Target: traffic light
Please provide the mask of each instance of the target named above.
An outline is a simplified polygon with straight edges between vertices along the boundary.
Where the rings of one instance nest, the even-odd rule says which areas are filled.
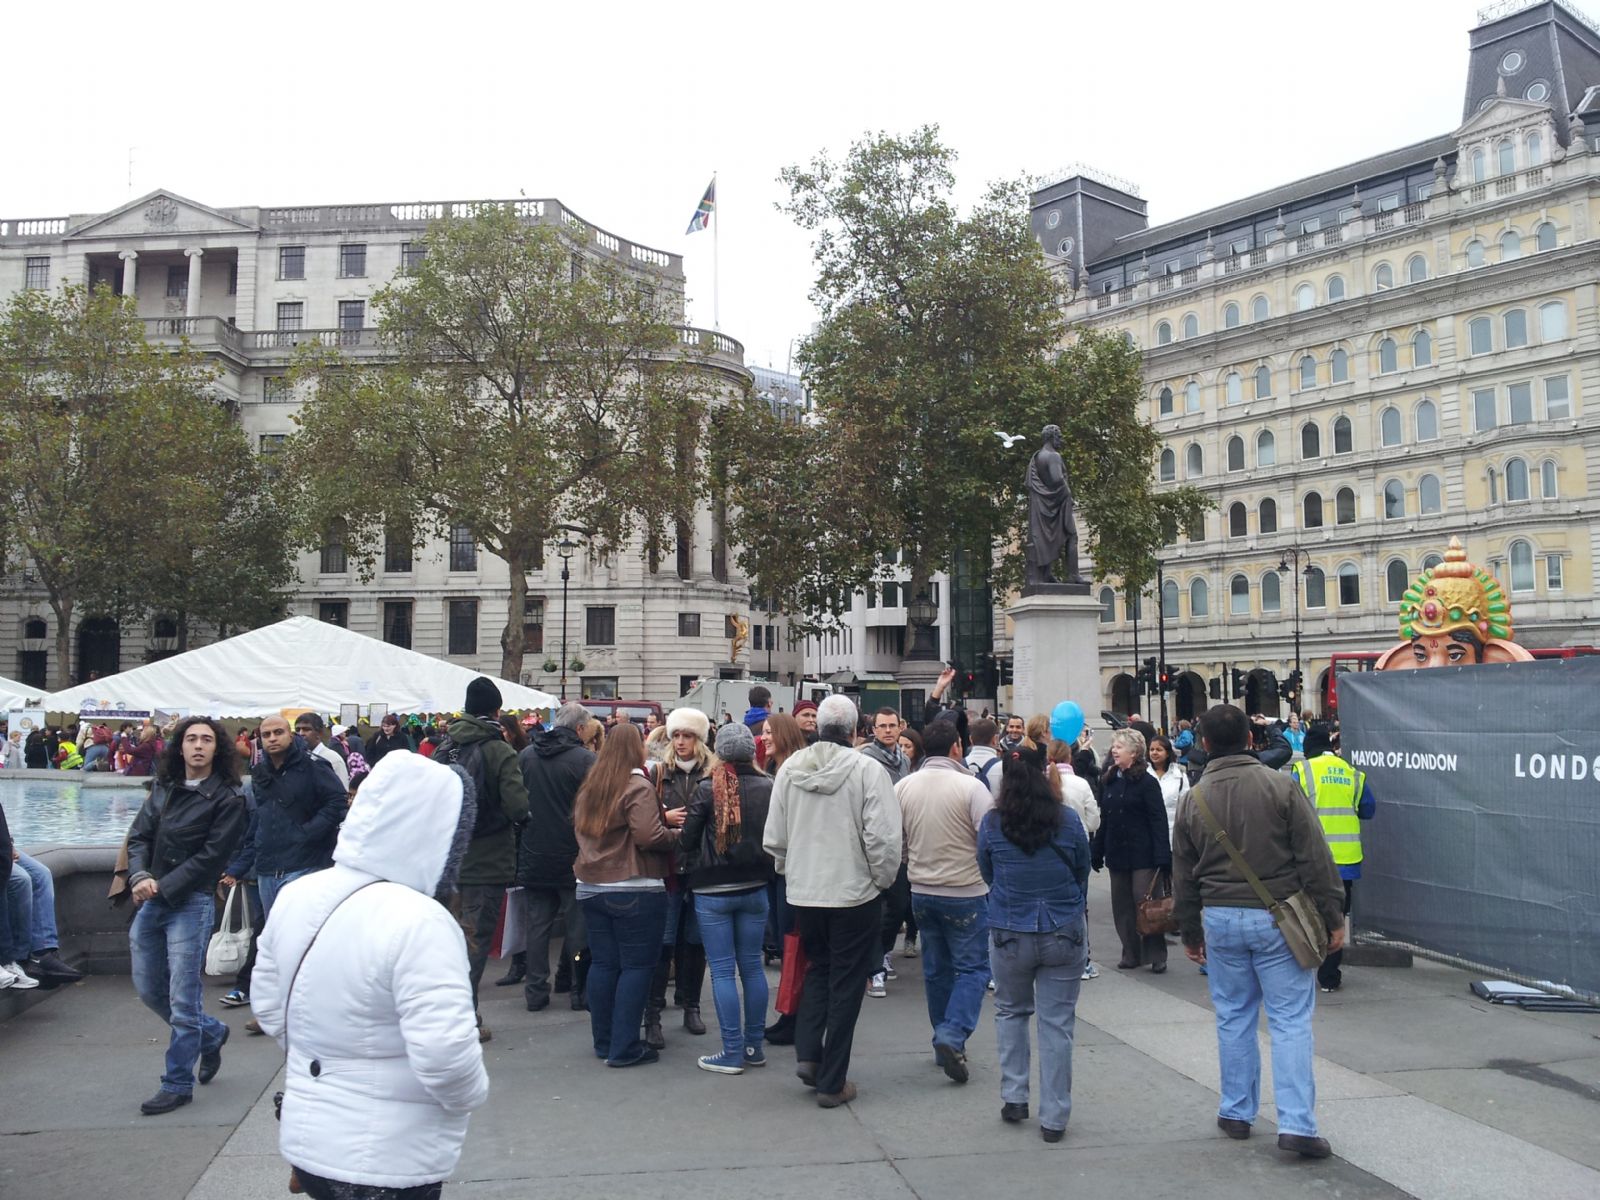
[[[1166,692],[1174,690],[1176,685],[1176,674],[1170,666],[1164,663],[1160,666],[1159,677],[1159,691]]]
[[[1208,692],[1210,700],[1219,701],[1223,699],[1222,692],[1222,679],[1219,677],[1214,677],[1209,680]]]
[[[1283,698],[1287,701],[1294,702],[1300,694],[1303,678],[1302,672],[1298,668],[1289,674]]]
[[[1145,659],[1137,675],[1138,683],[1143,694],[1153,694],[1157,687],[1157,658],[1153,656]]]
[[[1231,669],[1232,699],[1243,699],[1246,694],[1246,673],[1243,669],[1235,667]]]
[[[1287,678],[1278,684],[1277,693],[1280,698],[1286,702],[1291,702],[1294,694],[1294,690],[1292,678]]]

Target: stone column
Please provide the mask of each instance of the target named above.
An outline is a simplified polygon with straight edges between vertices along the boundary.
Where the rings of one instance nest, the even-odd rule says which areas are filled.
[[[200,302],[203,254],[204,250],[200,248],[191,248],[183,251],[188,259],[188,283],[186,307],[186,317],[193,318],[200,316]]]
[[[136,251],[122,251],[119,256],[123,263],[122,282],[122,293],[124,297],[133,298],[136,306],[137,264],[138,255]]]

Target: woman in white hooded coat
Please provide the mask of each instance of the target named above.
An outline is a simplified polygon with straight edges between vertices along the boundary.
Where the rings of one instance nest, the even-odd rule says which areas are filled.
[[[471,830],[476,805],[466,773],[405,751],[392,751],[373,769],[348,811],[334,854],[335,866],[295,881],[281,891],[259,943],[251,1003],[261,1027],[287,1051],[287,1079],[281,1112],[280,1149],[313,1200],[431,1199],[459,1161],[470,1112],[485,1103],[489,1087],[474,1017],[465,943],[459,925],[433,896],[450,888]]]

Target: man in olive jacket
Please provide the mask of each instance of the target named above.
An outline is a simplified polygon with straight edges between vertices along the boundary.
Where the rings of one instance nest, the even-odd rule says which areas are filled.
[[[1174,905],[1188,957],[1205,965],[1218,1028],[1221,1075],[1219,1126],[1231,1139],[1247,1139],[1259,1105],[1260,1069],[1257,1021],[1264,999],[1271,1036],[1279,1148],[1313,1159],[1330,1156],[1329,1142],[1317,1135],[1314,1106],[1312,1018],[1316,996],[1315,967],[1301,967],[1261,899],[1209,830],[1198,806],[1201,801],[1276,903],[1302,890],[1310,897],[1331,935],[1330,950],[1341,948],[1344,939],[1343,886],[1317,816],[1291,776],[1268,768],[1246,751],[1249,735],[1246,715],[1235,706],[1223,705],[1206,710],[1200,721],[1202,743],[1209,757],[1201,781],[1178,802],[1172,845]]]
[[[493,681],[481,675],[468,684],[462,716],[449,723],[447,740],[434,755],[435,761],[462,766],[474,780],[479,800],[473,834],[461,866],[458,885],[447,901],[466,937],[475,1010],[478,992],[506,889],[514,884],[516,869],[516,826],[528,818],[528,797],[515,751],[505,740],[498,718],[503,698]],[[480,1041],[488,1041],[492,1033],[479,1017]]]

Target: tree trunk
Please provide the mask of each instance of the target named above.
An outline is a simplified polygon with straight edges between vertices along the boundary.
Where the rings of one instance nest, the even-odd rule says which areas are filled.
[[[526,578],[527,556],[519,550],[507,548],[504,552],[509,572],[510,591],[507,621],[501,637],[502,651],[501,678],[521,683],[525,646],[524,636],[527,610],[527,583]]]
[[[176,653],[186,652],[189,647],[189,613],[185,610],[179,610],[176,625]]]
[[[73,685],[71,674],[71,635],[70,626],[74,605],[72,600],[51,595],[50,604],[57,621],[55,660],[50,674],[54,681],[53,690],[65,690]]]

